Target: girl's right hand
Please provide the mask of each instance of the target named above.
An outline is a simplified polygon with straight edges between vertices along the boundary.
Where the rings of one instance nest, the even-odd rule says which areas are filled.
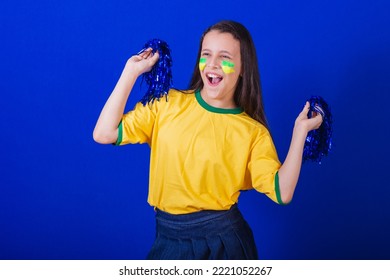
[[[312,117],[308,118],[307,114],[308,114],[310,107],[310,103],[306,102],[304,107],[303,109],[296,119],[294,128],[299,129],[303,129],[305,133],[307,133],[312,130],[318,129],[321,125],[323,121],[323,117],[315,112],[312,113]]]
[[[157,61],[158,61],[159,57],[158,51],[156,51],[153,55],[152,48],[149,48],[136,55],[134,55],[130,58],[128,60],[125,68],[128,68],[135,72],[137,76],[139,76],[146,72],[149,72]]]

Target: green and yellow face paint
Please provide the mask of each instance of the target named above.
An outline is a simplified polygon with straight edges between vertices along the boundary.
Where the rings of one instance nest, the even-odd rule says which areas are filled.
[[[223,60],[222,63],[222,69],[225,74],[235,73],[233,72],[235,72],[234,67],[234,63],[231,62],[226,60]]]
[[[199,63],[199,67],[200,71],[203,71],[205,69],[206,65],[206,58],[200,58]]]
[[[221,63],[222,69],[225,74],[235,73],[234,67],[234,63],[226,60],[223,60]],[[203,71],[205,69],[206,65],[206,58],[200,58],[199,63],[199,67],[200,71]]]

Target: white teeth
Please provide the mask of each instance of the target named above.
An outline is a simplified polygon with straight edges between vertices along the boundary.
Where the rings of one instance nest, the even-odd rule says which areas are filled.
[[[222,76],[216,75],[218,74],[211,73],[207,73],[206,76],[209,81],[212,85],[215,85],[220,84],[218,83],[222,81]]]
[[[219,75],[209,73],[208,75],[207,73],[207,77],[212,78],[218,78],[221,76],[217,76]]]

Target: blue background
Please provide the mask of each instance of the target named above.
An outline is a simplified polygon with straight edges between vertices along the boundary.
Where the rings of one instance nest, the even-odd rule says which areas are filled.
[[[193,71],[200,36],[205,28],[222,19],[232,19],[243,23],[250,31],[256,44],[261,74],[265,107],[280,159],[285,160],[294,121],[308,97],[314,94],[323,96],[331,106],[335,121],[332,152],[320,165],[309,162],[304,164],[293,202],[287,206],[279,206],[261,194],[251,191],[243,193],[239,200],[241,209],[253,229],[261,259],[390,259],[390,212],[388,204],[390,198],[388,164],[390,68],[390,5],[388,1],[288,1],[189,1],[91,1],[16,1],[4,0],[0,5],[0,259],[144,259],[154,239],[154,212],[146,202],[148,181],[149,149],[148,145],[131,145],[119,147],[95,144],[91,136],[99,113],[115,84],[128,57],[139,50],[147,40],[157,37],[168,42],[172,50],[174,86],[185,89]],[[127,107],[131,108],[145,92],[145,87],[137,82]]]

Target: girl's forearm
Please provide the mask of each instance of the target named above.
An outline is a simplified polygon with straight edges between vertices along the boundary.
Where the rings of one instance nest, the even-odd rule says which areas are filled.
[[[295,127],[294,129],[292,138],[289,150],[287,156],[278,173],[279,175],[279,183],[281,198],[284,203],[289,203],[292,198],[298,181],[302,163],[302,158],[304,145],[307,134],[306,130]]]
[[[108,144],[113,143],[117,140],[118,130],[118,126],[122,118],[124,111],[128,98],[137,78],[137,75],[133,73],[128,67],[125,67],[113,91],[108,99],[105,104],[101,112],[97,122],[93,133],[93,137],[96,142],[104,144]]]

